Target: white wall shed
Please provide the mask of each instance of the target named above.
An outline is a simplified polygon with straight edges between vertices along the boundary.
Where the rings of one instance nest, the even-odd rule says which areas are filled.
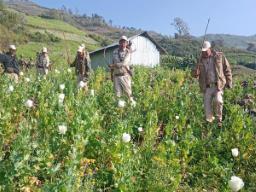
[[[137,35],[129,38],[129,41],[132,42],[132,46],[131,63],[133,65],[138,65],[150,67],[154,67],[160,64],[160,54],[165,54],[166,52],[162,47],[158,45],[155,41],[147,32],[143,32],[143,33]],[[107,67],[107,65],[112,63],[113,53],[113,52],[117,47],[118,49],[118,42],[111,45],[102,48],[90,53],[91,61],[91,65],[94,70],[98,67]]]

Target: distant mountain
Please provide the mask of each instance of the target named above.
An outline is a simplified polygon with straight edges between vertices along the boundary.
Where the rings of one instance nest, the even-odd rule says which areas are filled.
[[[103,36],[111,40],[117,40],[122,34],[126,34],[130,36],[140,33],[142,30],[138,30],[134,28],[130,27],[112,26],[112,24],[104,19],[103,17],[96,14],[89,16],[85,14],[84,15],[80,15],[73,13],[70,9],[63,6],[59,9],[52,9],[43,7],[29,0],[4,0],[5,4],[10,8],[23,13],[27,15],[38,16],[46,18],[62,20],[78,28],[93,32]]]
[[[246,50],[249,46],[249,44],[255,44],[256,42],[256,35],[250,36],[241,36],[237,35],[223,34],[208,34],[207,36],[206,34],[206,39],[210,41],[216,41],[220,43],[222,43],[223,46],[231,48],[235,48],[242,49]],[[200,37],[201,39],[203,38],[201,37]]]
[[[41,15],[45,13],[50,10],[50,9],[43,7],[29,0],[4,0],[3,2],[9,7],[16,10],[20,12],[27,13],[25,14],[36,16]]]
[[[28,16],[38,16],[45,19],[51,19],[60,20],[65,22],[87,33],[90,37],[99,42],[101,46],[104,46],[118,40],[121,35],[133,36],[142,32],[142,29],[137,29],[132,27],[118,26],[113,26],[111,21],[106,21],[103,17],[96,14],[89,16],[85,14],[82,15],[74,13],[69,9],[63,6],[59,9],[52,9],[40,6],[33,2],[29,0],[4,0],[4,1],[8,7],[17,11],[24,13]],[[196,54],[200,47],[202,37],[197,37],[191,36],[190,40],[182,39],[177,39],[167,36],[161,34],[150,30],[149,34],[163,47],[171,54],[179,56],[186,56],[192,54]],[[220,50],[232,52],[237,48],[236,52],[244,52],[249,46],[251,51],[256,51],[256,35],[252,36],[244,36],[224,34],[207,34],[206,39],[210,41],[214,41],[218,46],[224,48]]]

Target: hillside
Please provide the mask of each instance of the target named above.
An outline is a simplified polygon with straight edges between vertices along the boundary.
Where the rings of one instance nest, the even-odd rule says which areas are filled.
[[[53,62],[59,60],[66,63],[67,61],[67,50],[69,53],[69,57],[73,57],[76,52],[78,45],[84,43],[88,51],[92,51],[111,42],[111,41],[99,35],[84,29],[78,28],[68,23],[61,20],[56,19],[52,19],[41,17],[34,15],[30,15],[27,13],[20,12],[9,7],[9,8],[2,11],[1,12],[2,17],[0,21],[1,41],[0,43],[1,51],[4,51],[9,44],[14,43],[18,46],[18,56],[22,56],[27,59],[30,58],[35,59],[36,53],[42,49],[43,46],[48,47]],[[32,6],[31,11],[35,7],[38,8],[38,6],[28,1],[25,1],[24,7]]]
[[[48,9],[40,6],[36,4],[29,0],[4,0],[4,4],[5,2],[8,6],[9,7],[18,11],[21,12],[25,13],[29,15],[37,16],[42,14],[50,10]]]
[[[89,16],[85,14],[82,15],[76,14],[64,6],[60,9],[51,9],[40,6],[28,0],[6,0],[7,5],[11,8],[31,16],[39,16],[42,18],[52,19],[64,22],[76,28],[85,32],[89,35],[86,37],[82,37],[82,41],[88,41],[90,50],[92,50],[97,46],[93,46],[94,43],[87,38],[88,36],[99,42],[100,46],[108,45],[117,40],[122,35],[132,36],[141,32],[142,31],[132,27],[118,27],[114,26],[102,17],[96,14]],[[216,34],[210,34],[206,36],[208,40],[216,42],[221,46],[217,49],[225,51],[226,54],[230,56],[233,64],[249,64],[254,61],[254,52],[247,52],[248,43],[251,43],[254,51],[255,49],[254,41],[255,43],[256,36],[247,37],[241,36]],[[189,41],[181,39],[174,39],[174,38],[162,35],[150,30],[149,34],[163,47],[167,50],[169,54],[185,57],[192,54],[196,56],[200,47],[202,38],[198,37],[192,37]],[[71,40],[75,40],[81,39],[81,36],[66,34],[67,38]],[[54,31],[54,34],[60,38],[63,36],[61,33]],[[48,32],[53,33],[52,29],[48,29]],[[37,25],[37,28],[42,27]],[[47,22],[52,22],[48,20]],[[239,58],[236,56],[239,55]]]
[[[108,38],[113,40],[117,40],[120,36],[122,34],[126,32],[128,36],[134,35],[142,31],[138,30],[137,30],[133,28],[129,29],[130,28],[119,28],[112,26],[107,22],[106,22],[104,18],[96,14],[95,14],[91,16],[83,15],[79,15],[72,13],[72,11],[67,8],[55,9],[51,9],[40,6],[36,4],[29,0],[5,0],[6,5],[11,8],[18,11],[27,14],[25,15],[39,16],[53,18],[60,20],[62,20],[78,28],[89,31],[94,32],[95,32],[100,35]]]
[[[223,45],[226,47],[233,48],[237,48],[245,50],[248,48],[248,44],[251,43],[256,43],[256,35],[250,36],[242,36],[226,34],[207,34],[206,38],[211,41],[222,41]]]

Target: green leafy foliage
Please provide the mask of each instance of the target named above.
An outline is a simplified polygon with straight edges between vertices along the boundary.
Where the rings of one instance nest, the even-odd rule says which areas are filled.
[[[179,57],[170,55],[166,55],[161,57],[161,65],[165,67],[171,68],[176,68],[180,69],[191,68],[196,65],[196,58],[192,55],[184,57]]]
[[[137,106],[132,108],[129,104],[124,108],[118,108],[114,95],[111,81],[105,80],[108,74],[101,69],[96,70],[90,80],[88,93],[77,89],[74,71],[70,73],[65,65],[60,62],[54,67],[60,71],[58,74],[54,69],[46,78],[37,77],[33,70],[21,77],[19,84],[12,83],[4,76],[0,76],[0,100],[5,102],[0,102],[0,144],[3,148],[0,152],[0,190],[5,191],[23,191],[27,190],[36,191],[182,191],[229,191],[227,182],[232,175],[238,175],[245,181],[244,191],[252,191],[256,188],[255,181],[256,156],[254,139],[255,135],[255,121],[240,107],[234,102],[248,92],[255,93],[251,86],[244,92],[239,81],[235,81],[235,89],[225,91],[224,123],[221,130],[214,124],[210,125],[205,123],[202,105],[202,98],[196,81],[190,77],[190,71],[170,70],[163,68],[146,69],[136,67],[133,88]],[[129,133],[133,139],[128,143],[123,143],[122,138],[123,133]],[[240,154],[236,159],[231,156],[231,149],[235,147],[239,148]],[[29,98],[35,102],[34,107],[28,109],[24,104]],[[68,131],[64,134],[60,134],[57,126],[65,124]],[[65,94],[64,104],[60,105],[58,101],[58,96],[61,92]],[[65,89],[61,91],[59,85],[65,83]],[[8,91],[10,85],[14,85],[14,91]],[[91,89],[95,90],[95,95],[90,94]],[[137,127],[142,127],[143,131],[139,132]],[[31,81],[25,81],[29,77]]]
[[[34,42],[59,42],[61,39],[57,37],[52,34],[45,32],[47,33],[34,32],[36,33],[29,34],[30,40]]]

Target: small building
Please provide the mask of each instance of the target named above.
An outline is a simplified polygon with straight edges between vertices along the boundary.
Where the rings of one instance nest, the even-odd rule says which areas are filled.
[[[147,32],[143,32],[143,33],[136,35],[127,39],[132,43],[131,50],[132,50],[131,59],[131,64],[134,65],[138,65],[150,67],[154,67],[160,64],[160,54],[165,54],[167,53]],[[91,61],[91,65],[93,69],[97,68],[98,67],[103,67],[107,68],[108,64],[111,64],[113,59],[113,51],[120,46],[118,42],[111,45],[102,48],[92,52],[90,52]]]

